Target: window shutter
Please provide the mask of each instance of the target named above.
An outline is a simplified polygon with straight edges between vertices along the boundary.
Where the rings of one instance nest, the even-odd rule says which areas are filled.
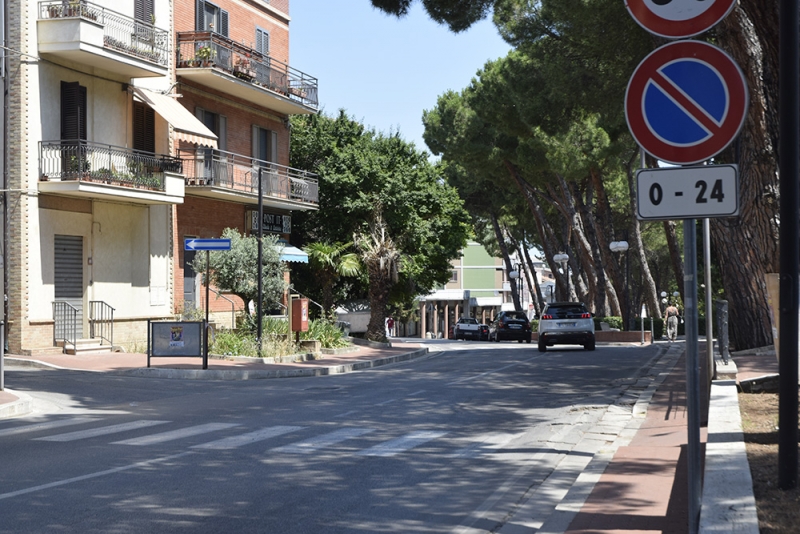
[[[205,4],[204,0],[196,0],[196,12],[195,31],[205,31]]]
[[[262,54],[267,55],[269,54],[269,33],[262,29],[258,28],[256,30],[256,51]]]
[[[61,140],[87,140],[87,121],[86,117],[87,99],[86,87],[81,86],[78,82],[65,82],[61,81]]]
[[[261,159],[259,147],[260,147],[259,139],[260,129],[257,125],[252,125],[251,132],[251,154],[253,159]]]
[[[227,118],[222,115],[218,115],[218,131],[214,133],[216,133],[218,137],[218,146],[220,150],[227,151]]]
[[[155,114],[152,108],[143,104],[136,102],[134,106],[133,141],[133,149],[153,153],[155,152],[155,140],[154,136],[155,128]]]
[[[269,161],[274,163],[278,163],[278,158],[277,154],[278,148],[278,139],[277,132],[273,131],[268,131],[269,147]]]
[[[227,11],[223,10],[219,10],[219,33],[226,37],[230,36],[229,35],[228,28],[229,15]]]
[[[152,23],[153,19],[154,11],[154,0],[136,0],[134,8],[134,16],[137,20],[148,23]]]

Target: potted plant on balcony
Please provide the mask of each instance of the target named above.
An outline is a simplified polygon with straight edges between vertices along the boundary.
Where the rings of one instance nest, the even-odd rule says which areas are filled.
[[[255,72],[252,65],[249,52],[244,57],[240,56],[236,61],[234,65],[234,75],[244,80],[251,81],[255,78]]]
[[[48,17],[51,19],[64,17],[64,6],[60,4],[52,4],[48,6]]]
[[[210,46],[206,45],[200,47],[197,49],[195,57],[201,62],[202,66],[210,66],[215,55],[214,51]]]

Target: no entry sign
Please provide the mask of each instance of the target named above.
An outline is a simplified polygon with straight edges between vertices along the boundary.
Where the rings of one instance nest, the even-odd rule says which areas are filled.
[[[635,21],[651,33],[672,39],[689,37],[705,32],[723,19],[734,7],[736,0],[626,0],[626,6]]]
[[[677,164],[690,164],[702,162],[719,153],[738,135],[746,116],[748,105],[748,93],[745,78],[738,66],[725,52],[707,43],[696,41],[677,41],[656,49],[641,62],[632,76],[625,95],[625,110],[627,122],[632,135],[643,149],[661,161]]]

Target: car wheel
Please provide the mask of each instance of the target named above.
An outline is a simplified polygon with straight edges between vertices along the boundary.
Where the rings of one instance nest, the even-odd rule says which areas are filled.
[[[529,337],[527,340],[526,338],[526,343],[531,343],[531,339]]]
[[[523,339],[518,339],[518,343],[522,343],[523,341]]]
[[[595,349],[595,341],[593,340],[585,345],[584,346],[585,350],[592,351],[596,350]]]
[[[538,344],[538,348],[539,352],[546,352],[547,348],[546,344],[543,340],[539,340]]]

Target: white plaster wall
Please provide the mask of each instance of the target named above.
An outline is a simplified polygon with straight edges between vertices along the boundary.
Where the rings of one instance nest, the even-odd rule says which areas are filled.
[[[40,209],[38,217],[31,220],[29,247],[30,258],[28,275],[30,281],[29,320],[52,320],[52,303],[54,299],[54,235],[82,236],[84,249],[83,274],[85,288],[88,283],[91,269],[88,265],[88,252],[91,246],[91,234],[92,218],[90,214],[46,209]],[[84,306],[88,305],[87,297],[84,291]]]

